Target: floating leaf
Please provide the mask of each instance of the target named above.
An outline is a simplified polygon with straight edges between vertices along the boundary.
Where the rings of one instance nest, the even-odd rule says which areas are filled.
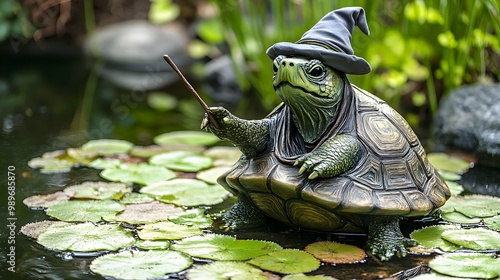
[[[67,155],[79,162],[88,162],[92,160],[94,158],[98,156],[98,154],[92,151],[85,150],[81,148],[68,148],[66,151]]]
[[[27,206],[31,208],[37,208],[41,207],[46,208],[61,202],[63,201],[67,201],[71,198],[64,193],[65,192],[60,191],[50,194],[48,194],[36,195],[28,197],[23,200],[23,203]]]
[[[410,237],[419,243],[427,248],[438,248],[444,251],[451,252],[460,249],[460,247],[441,238],[442,233],[447,230],[452,230],[461,228],[457,225],[437,225],[433,226],[426,227],[413,231],[410,235]]]
[[[134,245],[139,248],[146,250],[163,250],[167,249],[170,245],[170,242],[167,240],[138,240]]]
[[[138,164],[122,164],[117,168],[104,169],[100,174],[100,176],[106,179],[111,181],[115,181],[127,183],[131,183],[131,182],[145,185],[153,183],[162,181],[169,180],[176,177],[175,173],[161,166],[154,166],[143,163]]]
[[[293,274],[287,275],[280,279],[285,280],[336,280],[338,279],[330,276],[320,275],[313,275],[309,276],[302,273],[298,274]]]
[[[493,217],[487,218],[484,219],[484,224],[489,228],[498,231],[500,231],[500,215],[498,215]]]
[[[64,251],[67,250],[85,252],[107,250],[113,251],[130,246],[136,241],[131,234],[116,224],[110,224],[96,225],[92,223],[81,223],[79,224],[71,224],[61,227],[50,227],[44,232],[40,234],[37,240],[41,245],[51,249]]]
[[[162,145],[182,144],[186,145],[190,145],[209,146],[215,144],[220,141],[217,137],[210,133],[203,132],[199,131],[176,131],[162,134],[154,137],[153,141],[157,144]]]
[[[211,167],[213,163],[212,159],[208,157],[202,156],[194,152],[188,151],[174,151],[153,156],[149,159],[150,164],[164,166],[170,169],[179,171],[188,172],[195,172]]]
[[[230,236],[214,234],[206,234],[208,235],[190,237],[182,240],[177,243],[172,245],[172,250],[180,251],[195,257],[217,260],[245,260],[270,253],[281,248],[278,244],[269,241],[247,240],[238,240],[234,237]]]
[[[94,259],[90,265],[90,270],[105,277],[111,277],[119,279],[129,279],[133,280],[159,278],[163,278],[165,274],[179,272],[191,266],[193,261],[190,257],[182,253],[168,250],[152,250],[150,251],[124,251],[120,253],[104,255]]]
[[[415,277],[411,278],[411,280],[473,280],[472,278],[468,278],[462,277],[458,278],[449,276],[447,276],[440,274],[439,275],[431,272],[432,273],[429,273],[421,274]]]
[[[438,172],[444,180],[449,181],[457,181],[461,179],[462,177],[462,176],[456,173],[444,170],[439,170]]]
[[[464,187],[461,185],[455,182],[451,181],[446,181],[446,183],[450,191],[452,196],[456,196],[460,194],[464,191]]]
[[[482,278],[489,279],[498,277],[500,270],[500,259],[494,257],[494,256],[486,254],[468,253],[455,253],[453,254],[449,254],[441,255],[429,261],[429,265],[433,270],[442,274],[458,277]]]
[[[125,184],[121,183],[97,182],[84,182],[84,183],[67,187],[63,191],[67,196],[76,198],[95,199],[101,200],[104,199],[111,199],[118,200],[122,198],[124,194],[132,192],[131,187]]]
[[[165,112],[173,109],[177,107],[178,103],[177,98],[171,95],[161,92],[151,92],[147,97],[147,102],[149,106],[155,109],[160,112]]]
[[[200,180],[204,181],[210,184],[217,184],[217,178],[219,177],[230,169],[232,167],[228,167],[222,166],[224,167],[216,167],[201,171],[196,174],[196,178]]]
[[[124,140],[110,139],[100,139],[96,140],[91,140],[81,146],[83,151],[96,153],[96,154],[105,156],[110,155],[124,154],[129,152],[133,148],[133,144],[129,142]]]
[[[149,158],[156,155],[168,152],[181,150],[186,151],[190,151],[198,153],[202,152],[205,148],[201,146],[188,145],[176,144],[171,145],[159,145],[143,146],[145,147],[139,146],[135,146],[130,153],[133,156],[143,158]]]
[[[150,196],[146,194],[138,193],[126,193],[120,201],[120,203],[125,204],[134,204],[147,203],[155,201],[155,199]]]
[[[464,215],[458,212],[446,212],[441,215],[442,219],[448,222],[460,224],[477,224],[481,222],[481,218],[471,218]]]
[[[183,209],[170,204],[169,205],[156,201],[147,203],[133,204],[126,205],[125,210],[116,216],[116,221],[126,222],[130,224],[140,224],[151,223],[161,221],[166,221],[170,215],[177,214],[184,212]]]
[[[187,279],[194,280],[219,279],[244,280],[268,280],[268,278],[264,275],[262,270],[248,264],[242,262],[226,261],[217,261],[212,263],[204,265],[200,265],[193,268],[188,271],[187,275]]]
[[[320,265],[320,261],[307,252],[295,249],[285,249],[281,250],[275,251],[266,255],[260,256],[252,259],[247,262],[262,269],[274,272],[285,274],[306,273],[318,269]]]
[[[474,228],[470,229],[463,229],[447,230],[442,233],[442,238],[450,242],[469,249],[477,250],[500,249],[500,233],[496,231],[480,228]]]
[[[214,164],[214,166],[232,166],[238,161],[242,154],[240,150],[239,149],[235,147],[221,146],[217,146],[209,149],[204,152],[204,155],[212,158],[215,159]]]
[[[28,162],[28,166],[32,168],[41,168],[40,172],[45,174],[69,172],[73,166],[74,162],[62,159],[54,158],[49,158],[40,157],[32,159]]]
[[[125,206],[117,202],[110,200],[86,200],[84,201],[74,200],[66,201],[53,205],[45,210],[48,215],[63,221],[89,221],[98,222],[102,220],[114,220],[116,213],[124,210]]]
[[[122,162],[120,159],[112,158],[99,158],[89,163],[87,166],[97,169],[103,169],[114,168],[118,168]]]
[[[462,159],[450,156],[444,153],[428,153],[427,156],[428,160],[435,168],[439,170],[443,170],[455,173],[462,174],[470,168],[470,163]]]
[[[457,196],[451,197],[441,209],[446,212],[456,211],[461,213],[469,217],[491,217],[500,214],[500,198],[496,197],[489,196],[483,195],[469,195],[465,196]]]
[[[147,240],[176,240],[184,238],[198,235],[202,235],[203,233],[199,228],[190,226],[180,225],[175,223],[169,222],[159,222],[157,223],[149,224],[139,227],[138,235],[140,239]]]
[[[181,10],[179,5],[170,0],[154,0],[151,4],[148,15],[150,21],[155,24],[163,24],[175,20],[180,14]]]
[[[206,228],[211,226],[213,222],[211,218],[205,214],[205,209],[194,208],[196,209],[190,209],[182,213],[173,215],[168,218],[170,221],[175,223],[180,224],[191,226],[195,226],[201,228]]]
[[[36,222],[32,223],[29,223],[21,227],[20,231],[27,236],[33,238],[37,239],[40,234],[44,232],[49,228],[54,226],[55,227],[62,227],[72,224],[70,223],[59,221],[53,221],[45,220],[43,221]]]
[[[151,184],[142,188],[140,192],[155,196],[159,200],[166,203],[171,203],[182,206],[214,205],[222,202],[225,197],[229,194],[224,188],[219,185],[209,185],[202,181],[191,179],[176,179],[172,180]]]
[[[327,263],[340,264],[361,262],[365,259],[366,255],[364,250],[355,246],[343,244],[331,241],[324,241],[320,242],[317,242],[307,245],[304,250],[320,260]]]

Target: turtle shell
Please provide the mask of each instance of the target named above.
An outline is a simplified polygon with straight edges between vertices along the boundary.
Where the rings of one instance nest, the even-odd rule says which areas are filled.
[[[353,86],[354,114],[348,124],[351,134],[357,137],[364,153],[357,165],[347,172],[335,177],[309,180],[306,175],[297,176],[298,168],[279,159],[274,150],[257,158],[243,158],[229,171],[219,178],[219,183],[235,194],[247,195],[255,206],[271,217],[281,222],[309,229],[327,231],[337,230],[348,231],[364,227],[367,215],[378,215],[422,216],[443,205],[450,195],[448,187],[427,159],[425,152],[417,137],[406,121],[394,110],[383,101],[369,93]]]

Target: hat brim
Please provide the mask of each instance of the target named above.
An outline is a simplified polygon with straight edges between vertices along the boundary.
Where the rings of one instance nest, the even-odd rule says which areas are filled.
[[[371,67],[367,61],[360,57],[338,52],[324,48],[323,47],[309,44],[300,44],[285,42],[281,42],[273,45],[265,52],[273,61],[278,55],[292,56],[303,56],[320,60],[326,65],[332,68],[348,74],[354,74],[358,75],[362,74],[366,74],[371,71]]]

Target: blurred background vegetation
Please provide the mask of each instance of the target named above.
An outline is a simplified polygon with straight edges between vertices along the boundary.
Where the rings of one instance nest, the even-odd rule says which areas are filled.
[[[0,5],[0,53],[3,59],[10,54],[20,55],[31,45],[42,45],[55,39],[81,46],[83,42],[95,29],[111,23],[135,19],[145,19],[154,24],[163,25],[174,22],[188,26],[191,39],[186,48],[193,61],[190,66],[188,76],[197,85],[200,92],[204,94],[202,85],[206,63],[226,54],[230,55],[238,83],[244,95],[235,111],[242,116],[263,116],[280,102],[271,87],[272,63],[265,53],[266,49],[274,43],[284,41],[295,42],[322,17],[331,10],[347,6],[364,6],[371,33],[369,37],[355,29],[353,36],[353,48],[357,56],[364,57],[374,69],[370,74],[359,76],[349,75],[351,82],[375,94],[397,109],[415,127],[428,127],[438,107],[438,101],[456,87],[466,84],[499,82],[500,78],[500,17],[498,0],[477,0],[473,1],[395,0],[382,1],[362,0],[291,0],[275,1],[253,0],[153,0],[149,1],[119,0],[100,1],[84,0],[51,0],[47,1],[27,0],[1,0]],[[148,101],[149,107],[143,110],[142,114],[130,115],[141,121],[134,124],[158,121],[158,117],[144,112],[152,107],[162,114],[167,110],[178,109],[188,123],[187,128],[199,123],[199,116],[192,117],[194,111],[203,114],[194,102],[189,105],[179,105],[169,95],[164,98],[159,94],[152,94]],[[97,104],[93,99],[93,91],[98,90],[96,77],[91,74],[85,80],[82,93],[74,96],[80,100],[79,113]],[[30,93],[25,93],[23,100],[28,100]],[[165,122],[158,122],[157,126],[166,126]],[[173,91],[185,91],[182,87]]]

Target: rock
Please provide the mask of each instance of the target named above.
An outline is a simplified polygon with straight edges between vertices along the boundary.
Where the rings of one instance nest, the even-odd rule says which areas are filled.
[[[492,165],[500,166],[500,84],[492,84],[490,85],[477,85],[465,86],[451,92],[441,103],[438,112],[433,131],[433,137],[436,144],[436,150],[440,151],[451,150],[457,150],[475,153],[481,163]]]
[[[168,54],[175,62],[180,69],[189,63],[189,57],[186,50],[189,39],[188,33],[183,26],[174,23],[162,26],[152,24],[143,20],[133,20],[108,25],[96,30],[87,40],[85,44],[86,53],[104,63],[98,70],[102,76],[117,85],[130,90],[148,90],[160,88],[178,79],[177,75],[163,59],[163,54]]]
[[[235,109],[241,100],[243,95],[242,91],[238,84],[237,79],[231,58],[229,55],[224,55],[207,63],[205,69],[206,74],[204,80],[204,88],[208,95],[212,98],[215,103],[220,104],[231,110],[231,109]]]

